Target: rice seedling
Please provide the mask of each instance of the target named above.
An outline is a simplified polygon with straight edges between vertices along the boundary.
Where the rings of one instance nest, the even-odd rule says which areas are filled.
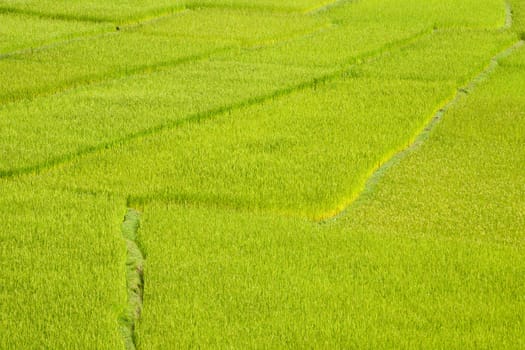
[[[497,51],[511,42],[513,36],[467,35],[460,36],[435,34],[432,40],[425,40],[397,53],[383,56],[358,66],[347,74],[310,87],[248,106],[223,111],[217,115],[198,115],[187,123],[139,137],[114,148],[98,151],[38,176],[49,186],[106,192],[128,197],[138,204],[151,199],[162,198],[168,201],[206,203],[210,205],[268,211],[317,219],[332,216],[354,199],[371,173],[395,152],[406,147],[463,83],[466,74],[478,75],[470,56],[457,54],[447,59],[439,55],[427,58],[427,52],[438,47],[444,52],[455,45],[462,47],[468,39],[478,48],[478,58],[484,51],[486,65]],[[426,66],[411,65],[411,56],[428,59]],[[367,68],[377,66],[388,75],[376,78]],[[400,69],[407,69],[406,74],[389,75]],[[439,76],[448,72],[448,81]],[[431,65],[434,73],[425,71]]]
[[[0,348],[136,349],[201,347],[206,348],[525,348],[524,315],[525,150],[525,51],[522,1],[485,0],[369,0],[355,1],[293,0],[82,1],[0,0],[0,309]]]
[[[121,0],[117,2],[109,2],[98,0],[91,1],[73,0],[26,0],[22,1],[16,0],[2,0],[0,3],[0,12],[10,14],[25,14],[37,17],[61,20],[95,22],[110,22],[127,21],[146,16],[150,16],[172,11],[181,10],[183,6],[180,1],[166,0],[147,1],[141,0]]]
[[[123,348],[123,343],[118,321],[127,308],[125,270],[126,249],[120,233],[120,223],[125,212],[125,204],[122,200],[83,194],[78,194],[27,187],[3,181],[0,184],[0,214],[2,221],[0,232],[0,349],[54,348],[85,349],[91,348],[108,349]]]
[[[44,45],[49,45],[57,41],[61,41],[79,37],[84,35],[88,35],[106,31],[111,27],[108,25],[78,22],[79,23],[72,23],[68,21],[61,21],[31,17],[23,15],[19,16],[3,14],[0,13],[0,59],[17,51],[23,51],[27,52]]]
[[[302,220],[198,205],[167,204],[161,201],[145,204],[140,238],[148,255],[145,272],[148,277],[143,317],[138,332],[139,345],[146,349],[167,345],[213,347],[256,347],[260,344],[270,347],[307,347],[315,344],[324,347],[419,348],[448,348],[457,349],[486,347],[519,349],[524,346],[524,263],[525,201],[523,196],[525,149],[524,109],[525,99],[520,89],[525,78],[525,68],[504,63],[492,76],[467,97],[453,107],[423,145],[409,154],[382,176],[378,183],[337,221],[320,225]],[[522,53],[510,57],[512,61],[525,57]]]

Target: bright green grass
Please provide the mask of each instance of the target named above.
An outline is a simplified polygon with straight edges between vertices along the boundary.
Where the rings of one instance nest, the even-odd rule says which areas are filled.
[[[232,52],[225,55],[227,59],[255,62],[278,62],[283,64],[332,67],[336,65],[344,65],[364,52],[375,52],[383,45],[411,37],[418,33],[425,33],[434,28],[445,28],[452,29],[465,28],[472,29],[489,28],[493,29],[503,27],[505,23],[504,3],[498,0],[485,1],[481,4],[477,1],[463,1],[461,10],[457,9],[458,1],[406,1],[401,4],[397,1],[368,1],[348,2],[320,14],[319,17],[329,20],[333,25],[332,30],[325,30],[300,39],[265,48],[240,53]],[[470,49],[468,39],[465,47],[457,46],[456,50]],[[450,36],[459,36],[465,33],[454,33]],[[437,46],[434,50],[445,49]],[[439,51],[434,51],[430,56],[434,55]],[[474,34],[482,37],[483,33]],[[439,54],[446,54],[443,50]]]
[[[41,175],[44,182],[53,186],[116,193],[123,196],[130,196],[139,203],[152,198],[161,198],[183,202],[201,202],[220,206],[268,210],[282,214],[319,218],[330,216],[336,213],[355,197],[372,171],[394,152],[403,148],[423,127],[463,83],[466,72],[472,77],[478,73],[471,55],[455,55],[446,61],[439,54],[427,59],[428,47],[451,49],[462,47],[467,42],[485,56],[485,64],[510,41],[509,36],[465,34],[461,36],[438,34],[397,54],[388,55],[358,67],[366,72],[368,67],[378,65],[386,72],[393,72],[400,68],[411,69],[414,77],[400,75],[395,79],[355,77],[351,74],[338,80],[218,116],[204,123],[195,123],[138,139],[119,147],[84,157]],[[426,78],[424,67],[400,64],[408,53],[412,56],[425,58],[435,74]],[[451,82],[442,80],[446,71]],[[19,147],[12,147],[14,153]]]
[[[328,215],[349,200],[367,175],[390,151],[405,145],[407,140],[418,131],[446,99],[452,96],[453,84],[429,84],[398,81],[384,81],[380,86],[377,80],[361,79],[350,79],[313,90],[306,90],[278,100],[239,110],[204,124],[194,124],[135,141],[118,148],[83,158],[43,175],[43,179],[54,186],[112,192],[125,196],[130,195],[140,201],[159,197],[168,200],[186,201],[255,209],[270,209],[277,212],[312,217]]]
[[[385,224],[394,231],[399,229],[394,212],[412,212],[409,229],[415,233],[431,233],[435,231],[445,238],[505,243],[520,250],[524,244],[525,202],[523,195],[525,175],[522,165],[525,159],[524,145],[525,141],[525,97],[520,89],[525,77],[525,68],[508,66],[505,59],[491,79],[487,81],[447,114],[422,148],[397,167],[392,168],[374,196],[387,199],[400,196],[404,201],[393,201],[382,209],[387,220],[383,222],[377,222],[375,227]],[[520,58],[525,63],[524,47],[510,59]],[[364,207],[362,213],[372,209],[376,207]]]
[[[420,16],[407,17],[405,11],[413,6],[387,6],[382,17],[378,18],[377,5],[359,2],[335,8],[337,15],[309,16],[302,17],[234,10],[220,10],[206,9],[179,13],[145,25],[93,38],[73,42],[43,51],[28,53],[0,61],[0,102],[31,96],[36,93],[51,93],[74,86],[113,77],[180,64],[187,60],[209,55],[219,49],[230,47],[266,45],[299,36],[296,40],[286,41],[276,48],[252,52],[250,60],[291,64],[332,66],[343,64],[363,53],[381,49],[385,45],[427,30],[435,25],[435,18],[440,12],[434,7],[430,6],[420,9]],[[497,11],[500,1],[487,1],[485,5],[470,8],[468,13],[476,18],[487,27],[497,26],[504,11]],[[493,10],[491,16],[484,15],[486,6]],[[316,33],[334,21],[339,24]],[[245,56],[234,51],[233,59]],[[16,28],[16,33],[24,33],[23,28]],[[300,38],[311,30],[313,35]],[[466,19],[459,17],[457,23]],[[36,75],[40,76],[38,80],[32,78]],[[339,20],[344,15],[345,21]]]
[[[488,65],[487,54],[493,56],[516,41],[515,35],[507,32],[489,34],[483,31],[457,30],[459,31],[445,30],[423,38],[412,46],[406,49],[402,49],[389,57],[361,66],[357,70],[357,74],[382,79],[404,79],[420,81],[454,81],[461,86],[466,84],[472,77],[472,72],[480,72]]]
[[[2,224],[0,230],[0,349],[34,349],[38,348],[67,349],[121,349],[123,344],[118,322],[126,307],[125,256],[125,245],[121,238],[120,223],[125,212],[124,204],[120,200],[24,187],[4,181],[0,183],[0,215]]]
[[[522,0],[512,1],[514,27],[507,29],[503,0],[375,0],[343,1],[327,5],[324,1],[237,0],[169,2],[136,2],[0,0],[0,18],[6,18],[9,46],[45,46],[0,59],[0,178],[0,208],[0,348],[133,348],[132,339],[142,348],[309,348],[525,348],[524,287],[525,178],[524,49],[501,62],[493,77],[458,103],[430,135],[425,145],[378,172],[364,192],[360,192],[372,171],[408,144],[440,107],[489,63],[490,58],[516,41],[516,33],[523,32]],[[126,202],[143,211],[138,243],[146,258],[144,306],[138,323],[130,317],[140,309],[141,259],[131,231],[120,232]],[[23,26],[49,21],[50,31],[27,36]],[[110,29],[93,36],[78,19]],[[321,224],[307,220],[337,214],[352,202],[352,206],[336,218]],[[67,31],[65,20],[78,30]]]
[[[168,37],[149,35],[136,31],[128,33],[116,32],[84,40],[75,41],[42,51],[37,51],[10,57],[0,60],[0,102],[5,103],[22,99],[29,99],[35,95],[50,95],[79,86],[116,78],[120,77],[178,65],[183,62],[193,59],[224,46],[219,43],[214,44],[204,40]],[[36,75],[40,79],[32,79]]]
[[[184,0],[185,6],[191,8],[207,7],[216,8],[225,8],[238,9],[236,8],[255,10],[269,10],[291,12],[307,12],[314,11],[338,2],[335,0],[295,0],[291,1],[271,0]]]
[[[425,26],[415,27],[407,31],[398,17],[393,17],[387,25],[370,21],[370,25],[340,25],[304,36],[305,32],[318,29],[323,26],[323,20],[310,18],[306,20],[299,17],[227,10],[205,9],[167,17],[154,23],[129,28],[122,33],[115,32],[89,39],[76,41],[31,54],[19,55],[0,61],[2,80],[2,98],[6,100],[29,98],[35,94],[51,94],[51,97],[5,106],[0,113],[10,117],[3,118],[1,130],[5,153],[0,162],[0,169],[4,174],[21,169],[35,168],[105,144],[111,143],[146,130],[221,106],[229,106],[249,97],[264,95],[299,82],[297,70],[288,66],[300,64],[310,68],[302,70],[303,81],[324,75],[319,69],[333,69],[356,62],[392,46],[406,44],[403,40],[423,30]],[[469,34],[464,46],[462,32],[428,38],[423,43],[427,51],[419,54],[427,59],[423,68],[429,63],[429,51],[445,50],[460,54],[440,56],[445,63],[452,64],[455,60],[472,59],[466,53],[477,45],[482,46],[481,52],[494,50],[495,44],[506,40],[503,34],[499,37]],[[196,77],[190,65],[192,60],[203,59],[209,54],[230,47],[257,45],[267,45],[268,50],[230,50],[229,55],[220,59],[229,61],[224,65],[198,69],[217,73]],[[233,62],[257,63],[257,65],[237,67],[230,81],[232,90],[239,93],[228,96],[215,82],[222,83],[225,78],[221,71],[231,72]],[[66,89],[129,75],[131,79],[111,81],[104,88],[90,86],[57,96],[52,94]],[[239,74],[250,77],[244,67],[269,77],[263,86],[259,80],[239,79]],[[369,8],[360,9],[345,8],[349,16],[368,15]],[[170,70],[164,75],[155,75],[145,83],[143,76],[159,70]],[[176,96],[170,95],[163,89],[167,85],[174,87]],[[459,64],[465,75],[472,67]],[[275,39],[280,37],[284,44],[271,45]],[[438,41],[435,47],[427,43],[432,40]],[[38,127],[26,122],[33,119]],[[229,29],[220,24],[225,22],[230,24]],[[208,29],[199,31],[198,24]],[[392,68],[397,62],[387,62]],[[474,57],[477,61],[482,62],[481,57]]]
[[[63,19],[81,21],[103,22],[104,21],[123,21],[150,16],[165,12],[169,12],[183,9],[181,1],[175,0],[121,0],[115,1],[87,0],[0,0],[0,11],[7,13],[23,13],[32,15],[38,17],[47,17],[53,19]]]
[[[143,33],[157,36],[180,37],[191,39],[206,40],[214,43],[219,42],[225,45],[247,46],[254,45],[261,45],[279,41],[285,39],[289,39],[323,29],[331,23],[328,19],[309,16],[248,11],[240,9],[203,8],[198,10],[187,11],[158,20],[152,25],[145,25],[137,29]]]
[[[22,98],[30,98],[36,94],[51,94],[78,86],[135,74],[141,74],[182,65],[189,62],[205,59],[216,51],[255,45],[259,46],[285,40],[289,37],[300,36],[316,30],[323,26],[323,22],[315,19],[301,20],[295,16],[273,16],[269,14],[261,14],[256,21],[254,14],[235,11],[202,10],[186,12],[136,26],[123,27],[120,31],[109,32],[102,35],[67,42],[42,50],[27,52],[0,60],[0,103],[18,100]],[[199,25],[208,30],[196,30]],[[226,21],[230,26],[222,25]],[[250,27],[249,23],[258,24]]]
[[[525,342],[523,335],[524,285],[523,247],[465,239],[443,239],[440,235],[439,219],[432,214],[424,216],[436,223],[424,235],[409,229],[415,212],[395,212],[395,218],[384,217],[381,210],[360,213],[368,218],[356,225],[341,223],[334,227],[325,228],[302,222],[235,212],[153,204],[146,206],[141,236],[147,252],[144,313],[138,330],[140,347],[146,349],[170,346],[178,347],[253,348],[262,344],[266,347],[375,348],[521,348]],[[459,221],[476,217],[456,216]],[[500,233],[515,223],[510,220]],[[383,230],[373,231],[381,222]],[[390,206],[389,201],[377,204]]]
[[[104,25],[88,23],[73,23],[66,21],[59,21],[47,19],[34,18],[29,16],[19,16],[0,14],[0,57],[4,54],[19,50],[28,49],[51,43],[58,40],[65,40],[84,35],[97,33],[110,28],[109,25]]]
[[[122,0],[109,2],[100,0],[11,0],[0,0],[0,11],[7,13],[21,13],[54,19],[62,19],[97,22],[126,22],[166,14],[187,9],[213,8],[297,12],[305,12],[318,9],[336,1],[330,0],[297,0],[284,2],[279,0],[161,0],[156,1]]]
[[[321,225],[293,219],[205,207],[152,203],[145,206],[140,237],[147,255],[144,314],[138,331],[140,347],[146,349],[167,346],[225,347],[252,348],[265,343],[265,347],[390,348],[434,348],[463,349],[495,348],[518,349],[525,347],[525,258],[525,199],[523,195],[525,151],[524,97],[520,89],[525,78],[524,68],[504,67],[496,70],[493,77],[451,110],[424,145],[387,172],[376,186],[341,218],[333,223]]]
[[[441,28],[451,28],[493,29],[503,27],[505,23],[505,1],[499,0],[487,0],[483,1],[473,0],[427,0],[423,1],[417,0],[366,0],[364,1],[340,1],[340,6],[334,7],[321,14],[338,22],[366,24],[371,22],[380,23],[388,23],[396,18],[408,28],[417,23],[426,23]],[[523,0],[516,0],[517,3]]]
[[[13,169],[42,166],[57,159],[63,159],[80,152],[98,147],[167,125],[171,125],[195,118],[201,112],[205,118],[207,112],[286,88],[310,79],[313,70],[291,67],[276,70],[273,65],[235,64],[231,62],[205,62],[189,64],[166,71],[115,80],[105,84],[83,88],[61,94],[6,106],[0,113],[0,131],[3,156],[0,160],[0,171],[8,172]]]
[[[389,42],[412,35],[399,30],[392,32],[375,24],[374,40],[361,40],[367,31],[371,37],[372,26],[353,31],[349,56],[343,56],[341,52],[324,52],[324,66],[319,67],[315,56],[303,55],[292,47],[278,48],[285,57],[297,55],[307,61],[304,68],[278,61],[274,51],[270,56],[258,51],[249,51],[269,60],[241,63],[244,51],[232,50],[228,60],[206,61],[203,53],[230,46],[263,44],[273,46],[268,42],[271,37],[316,48],[318,41],[307,42],[302,33],[318,27],[323,22],[315,19],[300,21],[297,16],[259,15],[258,24],[249,31],[247,24],[256,22],[252,13],[218,10],[203,10],[166,18],[155,23],[129,29],[123,33],[112,33],[88,40],[77,41],[32,55],[21,55],[0,61],[5,79],[0,81],[4,88],[2,95],[5,100],[29,98],[36,93],[52,96],[5,105],[0,111],[2,127],[0,131],[4,146],[4,156],[0,161],[0,171],[4,173],[21,169],[38,167],[92,148],[120,140],[131,135],[217,108],[241,103],[248,98],[271,95],[280,89],[306,82],[337,70],[340,63],[349,64],[369,55],[389,48]],[[350,30],[337,27],[328,30],[340,43]],[[209,28],[206,33],[190,27],[190,23],[206,23]],[[232,24],[232,30],[218,30],[222,20]],[[191,63],[199,57],[201,63]]]
[[[525,2],[522,0],[511,0],[510,3],[512,9],[513,15],[513,30],[519,34],[522,40],[525,40]]]
[[[354,63],[367,56],[383,51],[389,47],[394,47],[429,33],[431,26],[427,23],[416,23],[409,27],[403,23],[398,23],[397,20],[381,23],[371,21],[367,23],[334,25],[326,30],[315,32],[310,35],[273,45],[260,48],[256,47],[250,50],[232,50],[219,55],[223,59],[243,62],[270,63],[277,63],[287,65],[296,65],[308,67],[339,68],[346,66],[350,63]]]

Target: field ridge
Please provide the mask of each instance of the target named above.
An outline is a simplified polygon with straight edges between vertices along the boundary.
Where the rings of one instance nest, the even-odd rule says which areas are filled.
[[[310,15],[330,10],[331,8],[339,6],[345,3],[354,1],[356,0],[331,0],[333,1],[328,1],[327,3],[319,5],[309,9],[304,10],[303,13],[305,14]]]
[[[39,18],[47,19],[68,21],[81,22],[104,23],[112,23],[112,21],[98,17],[94,16],[82,15],[62,14],[54,13],[52,14],[40,12],[34,10],[28,9],[22,9],[15,7],[11,7],[3,5],[0,8],[0,14],[14,14],[31,16]]]
[[[184,12],[188,9],[182,9],[160,14],[150,17],[146,17],[123,23],[118,24],[118,26],[112,22],[101,22],[108,25],[108,27],[100,29],[77,34],[78,35],[69,34],[64,37],[55,39],[35,46],[24,47],[8,52],[0,53],[0,60],[23,55],[31,54],[48,50],[75,42],[87,40],[108,35],[114,35],[119,34],[120,31],[125,31],[151,23],[171,16],[175,16]],[[0,15],[2,13],[0,7]]]
[[[345,215],[354,204],[358,204],[362,197],[365,197],[374,188],[386,171],[397,164],[403,159],[418,148],[429,138],[432,131],[442,119],[448,111],[471,93],[482,83],[486,81],[499,65],[499,60],[507,57],[520,48],[525,44],[525,40],[520,40],[511,46],[495,55],[490,61],[486,68],[473,78],[468,84],[461,88],[457,89],[455,96],[436,112],[423,127],[407,142],[407,146],[401,149],[393,151],[386,155],[384,161],[380,162],[376,168],[370,170],[367,176],[362,185],[352,197],[337,210],[332,213],[326,213],[322,215],[318,222],[325,223],[334,221]]]
[[[138,231],[140,227],[140,215],[136,210],[129,208],[126,214],[122,226],[122,236],[125,242],[127,254],[126,259],[126,280],[127,288],[128,306],[120,318],[119,321],[124,342],[127,350],[136,350],[136,336],[135,331],[137,322],[140,317],[142,310],[144,290],[144,267],[145,259],[143,251],[139,248]]]
[[[139,14],[119,19],[120,18],[110,18],[102,16],[69,14],[65,13],[51,13],[41,12],[27,8],[25,9],[4,5],[0,5],[0,14],[5,14],[24,15],[44,19],[78,22],[115,24],[124,25],[136,22],[148,21],[157,17],[162,17],[186,10],[189,7],[182,7],[179,5],[155,9],[150,10]]]
[[[52,159],[37,165],[0,171],[0,178],[12,178],[17,176],[40,172],[71,161],[79,157],[91,154],[125,144],[131,141],[144,137],[151,136],[163,131],[179,127],[187,124],[199,122],[210,119],[219,115],[250,106],[257,105],[276,98],[281,97],[335,80],[348,73],[358,64],[369,62],[385,54],[390,50],[400,49],[400,48],[411,45],[427,35],[429,35],[434,31],[427,29],[408,37],[389,43],[378,49],[367,52],[352,58],[350,63],[343,68],[320,76],[315,77],[297,84],[261,95],[208,110],[191,115],[185,118],[158,125],[148,129],[144,129],[113,141],[85,148],[77,152]],[[181,64],[191,62],[189,58],[187,62],[181,62]],[[197,60],[206,58],[195,55],[199,57]],[[154,72],[146,71],[150,74]]]
[[[525,199],[523,195],[525,151],[525,34],[520,11],[525,8],[525,0],[293,0],[125,0],[114,3],[100,1],[0,0],[0,32],[5,53],[0,53],[3,80],[0,97],[1,124],[0,185],[0,349],[51,348],[55,349],[254,348],[525,348],[525,259]]]
[[[513,9],[511,3],[507,0],[505,3],[505,8],[506,14],[505,23],[503,27],[501,28],[504,30],[508,30],[512,28],[513,26]]]
[[[235,10],[239,10],[265,12],[275,13],[292,14],[309,14],[312,9],[304,9],[293,7],[276,7],[272,5],[249,4],[247,3],[239,4],[231,3],[227,4],[223,3],[212,3],[205,1],[193,1],[192,3],[184,5],[184,8],[192,10],[203,9],[218,9]],[[337,0],[333,2],[337,2]],[[318,7],[314,7],[314,9]]]
[[[27,91],[23,90],[13,91],[8,93],[0,94],[0,108],[5,105],[22,101],[30,101],[36,98],[41,97],[49,96],[74,90],[79,88],[131,77],[146,75],[174,68],[180,65],[192,63],[209,59],[213,56],[231,51],[237,49],[247,50],[276,45],[285,42],[307,36],[323,31],[333,25],[328,23],[323,26],[313,28],[310,30],[302,32],[291,33],[285,36],[269,39],[256,41],[240,45],[225,45],[194,54],[169,60],[155,62],[151,64],[146,64],[130,67],[119,67],[113,71],[108,71],[97,74],[88,74],[72,80],[66,81],[56,85],[45,86]],[[15,51],[10,53],[0,54],[0,60],[54,48],[70,43],[84,40],[88,41],[94,38],[110,35],[118,35],[122,32],[119,30],[94,33],[90,35],[76,37],[70,40],[57,42],[37,48],[29,48]],[[123,32],[127,29],[143,25],[143,21],[132,25],[127,25],[122,28]],[[162,17],[153,19],[156,20],[161,19]]]
[[[74,90],[79,88],[130,77],[151,74],[164,70],[176,67],[180,65],[196,62],[207,59],[215,54],[225,52],[233,48],[231,47],[223,47],[192,55],[191,55],[170,60],[158,62],[150,65],[145,65],[129,68],[123,67],[111,73],[87,75],[75,80],[67,81],[61,84],[55,86],[38,88],[28,93],[23,91],[19,91],[12,94],[8,94],[0,95],[0,106],[15,103],[22,101],[30,101],[36,98],[50,96]]]
[[[100,29],[77,34],[78,35],[68,34],[60,38],[58,38],[33,46],[17,48],[16,50],[0,53],[0,61],[10,58],[23,55],[32,54],[54,48],[71,43],[80,41],[92,38],[101,37],[107,35],[113,34],[116,32],[114,30]]]

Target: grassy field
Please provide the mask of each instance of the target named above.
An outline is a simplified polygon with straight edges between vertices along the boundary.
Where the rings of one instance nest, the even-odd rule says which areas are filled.
[[[0,349],[328,348],[523,349],[525,344],[525,3],[520,0],[444,0],[280,1],[273,0],[99,1],[62,1],[0,0]]]
[[[0,349],[65,348],[101,348],[114,349],[122,346],[122,339],[117,322],[126,307],[125,274],[126,249],[122,245],[120,232],[116,230],[125,212],[125,204],[120,200],[102,196],[82,195],[44,189],[27,188],[13,183],[2,183],[0,190],[0,213],[2,217],[0,295],[0,322],[1,326]]]

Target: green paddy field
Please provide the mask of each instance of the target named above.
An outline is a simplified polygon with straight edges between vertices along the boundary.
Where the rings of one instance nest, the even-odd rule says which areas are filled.
[[[0,0],[0,349],[525,349],[525,0],[114,0]]]

